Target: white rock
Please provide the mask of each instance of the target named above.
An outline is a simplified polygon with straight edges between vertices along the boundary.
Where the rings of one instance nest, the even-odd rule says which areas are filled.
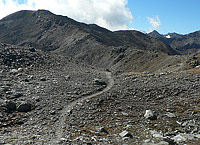
[[[183,142],[187,140],[187,139],[180,134],[175,136],[171,139],[178,143],[181,142]]]
[[[152,130],[150,131],[153,137],[158,138],[163,138],[163,135],[160,133],[154,130]]]
[[[169,112],[168,111],[165,115],[169,117],[170,118],[176,118],[176,115],[173,113]]]
[[[132,134],[127,131],[124,131],[119,134],[119,135],[124,138],[124,137],[128,137],[133,138],[133,136],[131,135]]]
[[[198,134],[194,136],[197,138],[200,138],[200,134]]]
[[[147,119],[154,120],[158,118],[153,114],[154,113],[150,110],[146,110],[144,117]]]

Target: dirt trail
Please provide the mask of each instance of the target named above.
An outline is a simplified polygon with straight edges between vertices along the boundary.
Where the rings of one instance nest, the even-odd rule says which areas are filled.
[[[113,73],[109,72],[104,71],[104,72],[101,73],[105,73],[107,78],[108,78],[108,82],[107,87],[103,89],[103,90],[87,96],[80,98],[74,101],[69,104],[61,111],[61,115],[59,119],[59,123],[58,127],[56,131],[56,140],[59,141],[64,139],[63,136],[63,128],[68,115],[73,108],[76,104],[84,101],[91,98],[95,97],[104,93],[105,92],[106,92],[111,89],[114,84],[114,79],[112,78],[112,74]]]

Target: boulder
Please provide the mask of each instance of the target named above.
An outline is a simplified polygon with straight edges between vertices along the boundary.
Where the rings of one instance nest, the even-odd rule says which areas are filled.
[[[152,120],[156,120],[157,118],[157,116],[150,110],[146,110],[144,117],[147,119]]]
[[[33,47],[29,47],[29,51],[32,52],[36,52],[36,49]]]
[[[41,81],[46,81],[46,78],[45,77],[41,77],[40,80]]]
[[[165,115],[170,118],[176,118],[176,115],[173,113],[169,112],[168,111]]]
[[[16,103],[12,102],[13,101],[9,101],[7,102],[6,102],[5,106],[8,112],[11,112],[16,111]]]
[[[132,134],[125,130],[125,131],[122,132],[118,135],[124,138],[125,137],[133,138]]]
[[[97,129],[99,131],[97,132],[104,133],[108,134],[108,131],[103,127],[101,127]]]
[[[26,102],[21,102],[21,104],[17,107],[17,111],[20,112],[27,112],[31,111],[31,104]]]
[[[16,92],[14,93],[12,98],[18,98],[23,96],[23,94],[21,93]]]
[[[108,84],[104,81],[99,79],[94,79],[94,84],[97,85],[106,85]]]

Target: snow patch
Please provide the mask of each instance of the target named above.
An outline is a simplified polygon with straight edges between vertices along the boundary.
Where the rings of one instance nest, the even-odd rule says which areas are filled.
[[[168,39],[172,37],[169,35],[167,35],[166,38],[168,38]]]

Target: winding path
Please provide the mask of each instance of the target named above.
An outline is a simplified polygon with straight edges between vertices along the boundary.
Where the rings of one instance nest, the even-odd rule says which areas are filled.
[[[105,92],[106,92],[111,89],[114,84],[114,79],[112,77],[112,73],[110,72],[105,71],[101,73],[105,73],[107,78],[108,78],[108,82],[107,87],[103,89],[103,90],[87,96],[85,96],[74,101],[69,104],[61,111],[61,115],[59,119],[59,123],[58,127],[56,131],[56,137],[57,141],[62,140],[64,130],[63,132],[63,128],[68,115],[73,108],[76,104],[92,98],[102,94]]]

